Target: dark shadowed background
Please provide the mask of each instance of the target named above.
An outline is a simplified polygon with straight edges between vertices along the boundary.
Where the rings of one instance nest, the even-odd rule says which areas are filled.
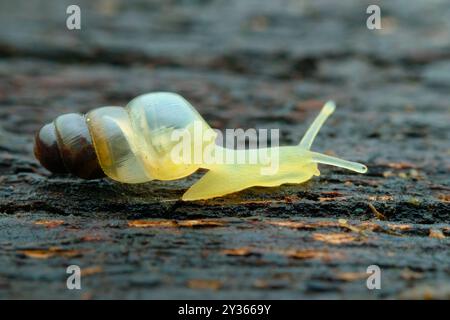
[[[0,298],[187,298],[200,299],[223,298],[333,298],[450,298],[450,180],[450,96],[450,1],[273,1],[269,0],[165,1],[0,1]],[[128,187],[105,180],[83,181],[72,177],[52,175],[38,164],[32,154],[32,137],[41,125],[66,112],[84,112],[103,105],[123,105],[139,94],[161,90],[178,92],[188,99],[214,128],[280,128],[282,144],[295,144],[328,98],[337,101],[338,109],[321,131],[312,149],[367,164],[370,170],[365,176],[321,165],[322,175],[305,184],[268,188],[254,188],[222,198],[185,204],[178,199],[202,173],[175,182],[153,182],[143,186]],[[366,7],[372,3],[381,6],[382,30],[371,30],[366,28]],[[66,266],[75,264],[82,268],[82,290],[66,289]],[[66,29],[66,7],[72,3],[81,7],[81,30]],[[382,289],[368,291],[366,268],[374,263],[382,269]]]

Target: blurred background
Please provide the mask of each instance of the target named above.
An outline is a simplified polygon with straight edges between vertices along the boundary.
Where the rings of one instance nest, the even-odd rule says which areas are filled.
[[[320,108],[323,101],[332,97],[346,113],[338,113],[332,121],[345,120],[346,124],[333,134],[349,143],[349,135],[369,148],[372,140],[364,141],[368,137],[380,137],[382,141],[401,140],[406,135],[424,135],[430,130],[443,139],[448,121],[447,89],[449,85],[449,1],[299,1],[126,1],[78,1],[81,12],[81,30],[68,30],[66,25],[68,1],[6,1],[1,2],[0,54],[6,59],[1,62],[2,98],[3,128],[27,136],[32,133],[43,123],[64,112],[85,111],[106,104],[121,105],[140,93],[158,90],[175,91],[185,95],[217,128],[281,127],[284,141],[289,142],[298,140],[307,124],[305,119]],[[382,30],[369,30],[366,26],[367,8],[371,3],[381,6]],[[398,150],[398,145],[389,151],[390,144],[382,145],[383,151],[359,150],[355,143],[347,151],[362,159]],[[362,116],[349,111],[363,111],[371,126],[360,126],[354,121]],[[339,143],[319,138],[317,142],[328,147]],[[433,128],[428,128],[429,118],[437,114],[443,115],[432,119]],[[424,161],[425,153],[410,155]],[[420,113],[407,112],[418,108]],[[334,130],[324,127],[328,133]]]
[[[450,203],[450,128],[450,0],[340,1],[202,0],[142,1],[138,0],[64,1],[43,1],[1,0],[0,5],[0,251],[0,298],[275,298],[417,298],[450,296],[448,246]],[[367,164],[370,172],[364,177],[324,166],[321,177],[305,186],[285,186],[275,189],[255,188],[226,198],[198,204],[180,204],[175,201],[198,176],[170,184],[156,183],[144,191],[123,189],[106,180],[89,182],[49,174],[37,164],[32,154],[33,134],[44,124],[62,113],[86,111],[104,105],[123,105],[139,94],[158,90],[177,92],[189,99],[213,128],[279,128],[282,144],[296,143],[326,100],[335,99],[338,109],[321,131],[312,149]],[[87,268],[83,291],[70,291],[65,288],[65,266],[73,262]],[[383,290],[369,291],[365,285],[365,269],[372,263],[385,267]],[[200,228],[158,228],[162,219],[218,219],[220,227],[200,220]],[[381,30],[368,30],[366,8],[374,3],[381,8]],[[74,4],[81,8],[81,30],[67,30],[67,6]],[[135,228],[131,220],[157,221],[146,228]],[[347,223],[366,232],[365,236],[343,224]],[[373,213],[369,202],[385,219]]]

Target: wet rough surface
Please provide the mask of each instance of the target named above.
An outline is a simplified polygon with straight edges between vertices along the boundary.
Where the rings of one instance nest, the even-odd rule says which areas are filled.
[[[65,26],[66,8],[72,1],[5,1],[0,6],[0,298],[194,298],[316,299],[327,298],[450,298],[450,141],[450,7],[446,1],[283,1],[282,5],[270,0],[226,1],[78,1],[82,11],[82,31],[68,31]],[[178,92],[192,102],[213,128],[280,128],[282,144],[296,144],[325,101],[333,98],[339,107],[316,139],[312,149],[367,164],[369,171],[365,176],[321,165],[321,175],[302,185],[286,185],[276,188],[254,188],[219,199],[186,203],[177,200],[202,173],[177,181],[128,186],[105,180],[84,181],[72,177],[51,175],[37,163],[32,154],[32,138],[39,126],[66,112],[84,112],[101,105],[123,105],[140,93],[162,90]],[[75,263],[82,268],[82,290],[66,289],[66,267]],[[382,30],[366,29],[367,5],[377,3],[382,8]],[[374,263],[382,269],[382,290],[368,290],[366,268]]]

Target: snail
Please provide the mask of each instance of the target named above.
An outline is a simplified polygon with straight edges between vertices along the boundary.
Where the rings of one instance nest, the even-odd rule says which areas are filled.
[[[183,136],[194,133],[199,128],[206,131],[212,130],[206,122],[190,103],[178,94],[167,92],[156,92],[138,96],[128,103],[126,107],[107,106],[94,109],[85,115],[74,113],[64,114],[42,127],[35,136],[34,154],[41,164],[50,171],[56,173],[71,173],[83,179],[94,179],[106,176],[121,183],[141,183],[156,179],[161,180],[173,180],[183,178],[202,168],[210,170],[184,193],[181,200],[188,201],[224,196],[254,186],[272,187],[287,183],[301,183],[319,175],[318,163],[336,166],[364,174],[368,170],[365,165],[310,151],[312,143],[322,125],[335,109],[335,104],[331,101],[326,103],[298,145],[254,149],[238,150],[223,147],[215,144],[216,133],[210,134],[209,140],[198,139],[182,144],[188,151],[184,162],[174,158],[174,150],[180,146],[180,142],[173,138],[175,133]],[[195,161],[195,156],[208,150],[212,156],[226,155],[231,160],[241,155],[251,156],[264,151],[277,156],[278,170],[270,174],[262,174],[263,162],[247,163],[208,161],[202,159]]]

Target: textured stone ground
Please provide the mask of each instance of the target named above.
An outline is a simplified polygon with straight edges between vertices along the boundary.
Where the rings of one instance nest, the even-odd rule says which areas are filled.
[[[7,1],[0,4],[0,298],[288,298],[450,298],[450,261],[449,246],[450,224],[450,99],[450,7],[448,1],[284,1],[255,0],[239,1],[78,1],[82,11],[82,31],[68,31],[65,27],[67,1]],[[365,176],[321,165],[322,175],[303,185],[288,185],[277,188],[254,188],[219,199],[189,203],[177,201],[182,194],[202,173],[174,182],[154,182],[140,186],[123,186],[107,180],[83,181],[72,177],[52,175],[38,165],[32,154],[32,138],[38,127],[62,113],[87,110],[103,105],[122,105],[138,94],[156,90],[176,91],[191,101],[214,128],[280,128],[283,145],[296,143],[326,100],[335,99],[339,107],[315,141],[313,149],[364,163],[370,168]],[[67,291],[65,267],[75,263],[83,269],[82,291]],[[382,8],[382,30],[373,31],[366,29],[366,7],[375,2]],[[373,263],[382,268],[382,290],[366,290],[366,268]]]

